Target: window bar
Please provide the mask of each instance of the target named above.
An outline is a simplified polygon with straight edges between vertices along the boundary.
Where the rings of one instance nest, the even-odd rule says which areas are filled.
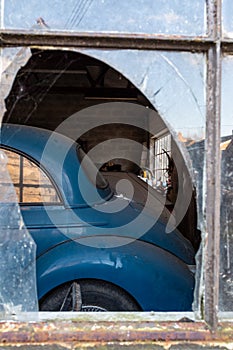
[[[23,30],[4,29],[0,29],[0,47],[29,46],[36,46],[69,47],[77,47],[107,49],[125,49],[148,50],[161,50],[184,51],[191,51],[202,52],[208,50],[213,44],[213,39],[205,36],[201,36],[193,37],[181,35],[148,34],[126,33],[83,33],[59,32],[55,31],[42,33]]]
[[[208,16],[209,32],[215,39],[215,45],[208,49],[207,58],[207,94],[206,98],[207,108],[206,133],[206,194],[205,198],[206,222],[206,244],[204,254],[205,272],[204,315],[205,321],[208,323],[212,330],[216,330],[218,319],[219,280],[219,270],[220,218],[220,187],[221,183],[220,160],[220,111],[221,81],[221,34],[220,30],[221,12],[221,0],[210,0],[208,8],[209,12]]]

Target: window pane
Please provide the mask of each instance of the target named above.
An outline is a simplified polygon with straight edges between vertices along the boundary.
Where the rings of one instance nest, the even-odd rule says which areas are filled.
[[[222,13],[223,21],[222,28],[223,36],[233,38],[233,22],[232,18],[233,10],[233,4],[231,0],[226,0],[222,1]]]
[[[26,0],[6,0],[4,5],[4,28],[36,30],[65,30],[98,32],[102,31],[117,32],[155,33],[172,34],[197,35],[205,34],[205,0],[188,1],[186,0],[175,0],[171,1],[163,0],[137,0],[132,2],[128,2],[123,0],[82,0],[78,1],[74,0],[67,2],[60,0],[54,0],[51,2],[44,0],[39,1],[33,0],[29,2]]]
[[[228,56],[223,59],[222,84],[222,106],[221,145],[220,145],[222,153],[222,177],[221,181],[222,185],[221,189],[222,193],[221,210],[221,243],[220,247],[221,249],[220,272],[220,306],[219,304],[220,311],[233,311],[233,281],[232,277],[233,265],[233,253],[232,255],[233,247],[233,121],[232,112],[233,84],[232,80],[233,68],[233,56]]]

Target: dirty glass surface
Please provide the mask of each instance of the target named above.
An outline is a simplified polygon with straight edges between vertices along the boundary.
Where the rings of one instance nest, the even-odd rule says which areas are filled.
[[[80,51],[84,53],[100,59],[120,72],[145,94],[159,112],[159,113],[175,130],[184,144],[186,139],[199,140],[203,140],[205,135],[205,100],[204,96],[205,80],[205,57],[201,54],[197,54],[160,51],[158,52],[130,50],[126,50],[122,51],[118,50],[111,51],[105,50],[87,50]],[[141,64],[143,58],[144,64]]]
[[[205,1],[201,0],[192,1],[190,0],[176,0],[172,1],[162,0],[138,0],[129,2],[122,0],[70,0],[69,2],[60,0],[54,0],[50,1],[44,0],[38,1],[34,0],[30,1],[24,0],[2,0],[2,28],[51,31],[52,30],[59,30],[101,32],[101,31],[116,32],[155,33],[186,35],[199,35],[206,34]]]
[[[224,37],[229,38],[233,38],[233,21],[232,17],[233,13],[233,4],[231,0],[225,0],[223,1],[222,2],[222,32]]]
[[[35,257],[36,247],[34,242],[24,225],[20,211],[16,194],[7,169],[7,157],[4,151],[0,150],[0,315],[7,318],[24,311],[37,311],[38,308],[37,303],[36,278],[35,269]],[[0,96],[0,119],[1,121],[5,110],[4,98],[7,96],[11,88],[15,74],[20,67],[28,58],[31,55],[27,49],[15,48],[13,49],[2,49],[0,59]]]
[[[221,251],[220,262],[220,298],[219,311],[233,311],[233,256],[232,252],[233,242],[233,127],[232,104],[232,98],[233,84],[232,80],[233,68],[233,56],[227,56],[223,58],[222,81],[222,112],[221,135],[221,142],[220,146],[222,158],[221,165],[221,177],[222,175],[221,184],[221,211],[220,240],[221,242],[220,247]]]

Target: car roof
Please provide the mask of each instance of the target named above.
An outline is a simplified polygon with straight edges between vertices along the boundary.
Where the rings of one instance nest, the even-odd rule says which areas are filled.
[[[104,198],[109,195],[109,188],[102,190],[96,190],[95,186],[91,183],[80,165],[77,155],[77,144],[74,140],[53,131],[25,125],[11,124],[3,124],[1,132],[1,145],[5,148],[13,150],[30,158],[40,165],[43,169],[55,183],[59,190],[65,205],[78,206],[87,205],[87,201],[85,198],[88,198],[89,206],[99,202]],[[85,192],[84,199],[82,193]],[[81,182],[81,186],[77,185]]]

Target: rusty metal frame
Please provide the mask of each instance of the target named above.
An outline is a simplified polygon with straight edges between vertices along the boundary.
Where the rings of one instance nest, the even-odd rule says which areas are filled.
[[[204,253],[204,261],[205,265],[204,276],[205,286],[203,315],[205,323],[198,322],[192,323],[185,322],[155,323],[151,321],[138,321],[132,331],[132,322],[98,322],[98,327],[92,332],[93,324],[91,320],[83,323],[77,320],[70,323],[52,323],[48,325],[37,323],[26,327],[23,322],[12,328],[9,324],[2,324],[0,331],[5,337],[5,342],[40,342],[45,341],[46,334],[51,340],[68,341],[121,341],[189,340],[202,341],[233,340],[230,323],[218,323],[219,272],[219,243],[220,221],[220,167],[221,157],[219,145],[220,139],[221,54],[225,52],[233,52],[233,40],[221,38],[221,0],[207,0],[207,36],[195,37],[121,33],[117,34],[103,33],[34,32],[7,30],[0,30],[0,47],[26,46],[35,47],[67,47],[109,49],[163,50],[198,52],[207,53],[207,87],[206,91],[207,113],[206,127],[207,131],[206,138],[206,197],[205,201],[206,213],[206,243]]]
[[[233,336],[230,323],[220,323],[217,332],[211,332],[205,324],[200,322],[195,323],[185,322],[162,322],[158,323],[152,322],[142,322],[138,323],[129,321],[125,322],[103,321],[96,322],[90,321],[77,321],[57,321],[42,323],[17,323],[13,325],[8,323],[2,324],[0,328],[1,337],[0,344],[5,345],[35,344],[48,343],[64,343],[67,345],[77,343],[99,343],[126,342],[129,344],[139,342],[156,342],[160,341],[173,342],[189,340],[189,342],[200,342],[203,344],[207,343],[232,342]]]
[[[60,48],[61,47],[91,48],[108,49],[126,49],[149,50],[185,51],[206,52],[216,44],[216,39],[212,36],[193,36],[195,37],[176,35],[150,34],[118,33],[120,34],[106,33],[91,33],[86,32],[80,33],[58,32],[56,31],[48,32],[17,30],[8,30],[0,29],[0,47],[13,47],[17,46],[24,47],[28,47],[40,46]],[[221,38],[220,43],[221,51],[226,52],[233,52],[233,43],[231,39],[227,38]]]
[[[204,256],[205,270],[204,274],[205,288],[204,300],[205,304],[204,317],[206,321],[213,329],[217,329],[218,317],[219,287],[220,241],[220,200],[221,172],[220,132],[220,111],[221,107],[220,103],[221,89],[221,0],[217,0],[211,3],[211,10],[209,14],[208,21],[209,30],[214,39],[214,45],[208,50],[207,57],[207,79],[206,102],[207,107],[206,130],[206,195],[205,199],[206,221],[206,246],[204,252]]]
[[[66,348],[71,347],[76,349],[76,346],[85,344],[84,348],[89,348],[88,345],[94,348],[99,345],[106,349],[105,345],[117,343],[117,350],[122,344],[132,345],[135,350],[137,344],[154,344],[160,342],[168,349],[169,345],[180,343],[188,340],[189,348],[194,348],[189,344],[194,343],[199,350],[198,345],[219,344],[233,342],[232,323],[228,322],[223,322],[219,323],[217,329],[213,332],[205,322],[194,322],[187,318],[176,319],[178,321],[159,321],[153,320],[153,312],[142,316],[142,313],[120,313],[120,318],[113,313],[103,316],[99,314],[83,314],[77,313],[70,318],[59,316],[53,320],[48,320],[44,315],[44,321],[25,322],[4,322],[0,323],[0,345],[7,349],[7,346],[21,346],[29,345],[31,350],[33,345],[48,344],[66,344]]]
[[[4,47],[21,46],[42,46],[65,47],[91,48],[112,49],[126,49],[149,50],[159,50],[200,51],[205,51],[214,44],[213,40],[208,37],[201,37],[177,36],[175,35],[171,36],[160,34],[137,34],[121,33],[117,34],[109,33],[92,33],[86,32],[80,33],[58,32],[54,31],[50,32],[32,31],[33,32],[14,30],[0,30],[0,46]]]

